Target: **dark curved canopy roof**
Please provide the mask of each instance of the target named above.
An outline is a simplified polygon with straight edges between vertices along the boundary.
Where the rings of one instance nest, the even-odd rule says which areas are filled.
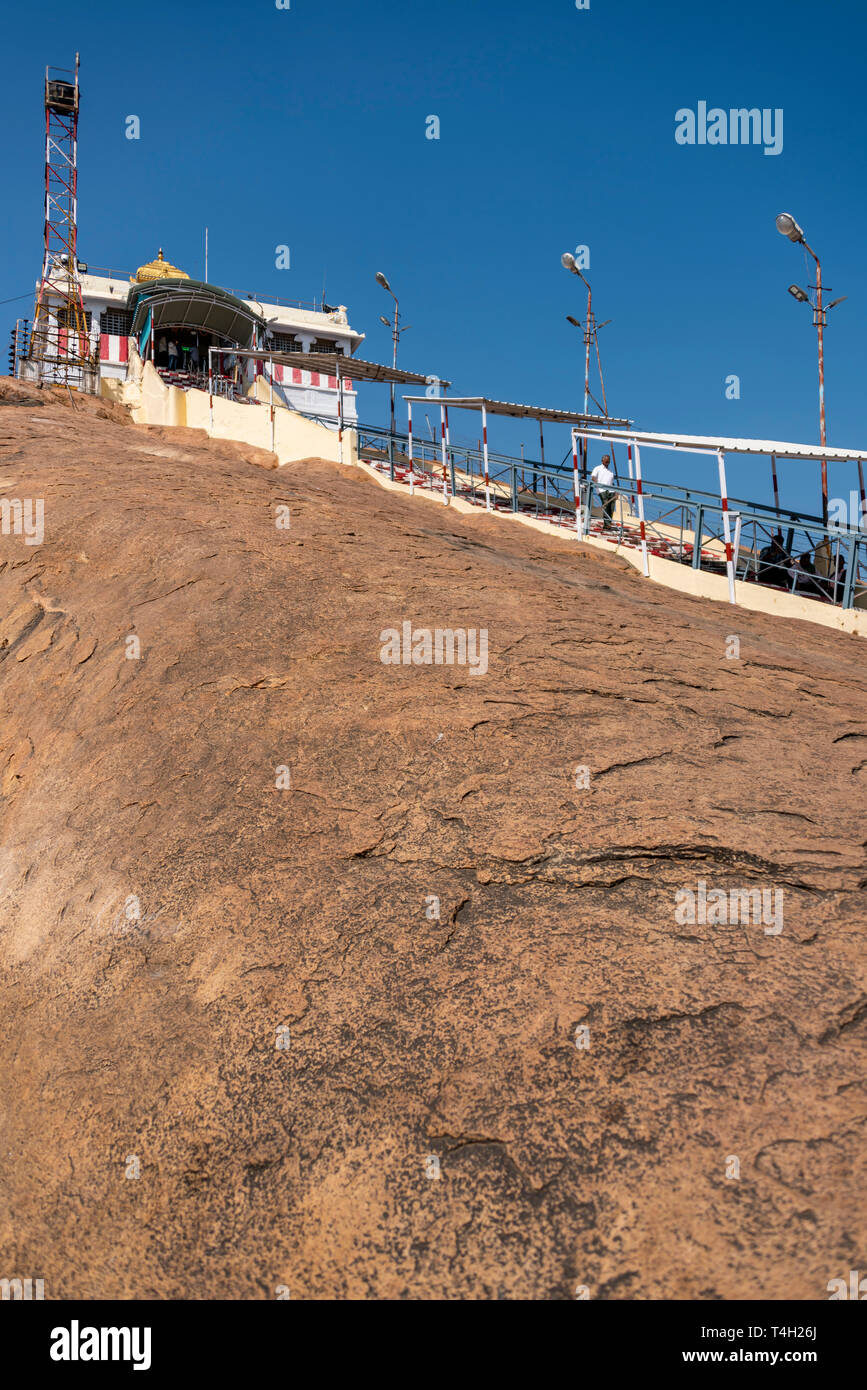
[[[155,328],[189,328],[211,333],[240,347],[253,344],[255,328],[264,334],[265,320],[243,301],[217,286],[188,279],[164,278],[130,286],[126,306],[133,314],[131,333],[137,336],[144,324],[148,308],[152,308]]]

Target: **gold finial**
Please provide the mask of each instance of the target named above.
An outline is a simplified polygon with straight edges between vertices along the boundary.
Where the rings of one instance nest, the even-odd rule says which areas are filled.
[[[174,279],[186,279],[190,278],[187,273],[174,266],[164,258],[163,250],[160,246],[157,259],[140,267],[131,283],[142,283],[157,279],[169,278]]]

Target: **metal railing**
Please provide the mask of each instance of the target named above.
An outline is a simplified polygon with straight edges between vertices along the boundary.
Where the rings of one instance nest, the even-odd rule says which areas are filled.
[[[127,282],[127,289],[129,280],[134,278],[134,273],[128,270],[124,270],[95,266],[88,262],[80,261],[79,263],[82,267],[86,265],[86,270],[82,269],[80,273],[107,279]]]
[[[732,546],[735,577],[744,582],[753,582],[845,608],[863,605],[867,593],[867,534],[864,530],[825,525],[819,518],[741,499],[728,499],[728,514],[734,537]],[[654,553],[696,569],[722,574],[726,573],[724,511],[719,497],[674,485],[642,482],[647,542]],[[621,538],[639,525],[633,511],[635,491],[628,483],[613,484],[606,490],[624,499],[631,515],[627,521],[621,508],[618,521],[609,523]],[[594,488],[588,483],[581,483],[582,505],[588,505]]]
[[[273,294],[262,295],[252,292],[241,292],[229,287],[220,285],[219,288],[241,300],[278,305],[282,307],[296,308],[311,312],[331,314],[337,310],[332,306],[325,307],[324,301],[315,299],[308,301],[284,298]]]
[[[744,499],[729,498],[728,513],[734,536],[733,553],[736,578],[845,608],[867,606],[867,530],[825,525],[819,517]],[[413,485],[501,510],[531,514],[554,525],[577,528],[573,468],[488,452],[488,488],[485,483],[483,451],[465,444],[447,443],[443,468],[443,440],[414,434],[412,442]],[[722,503],[718,495],[672,483],[643,480],[646,544],[651,553],[692,568],[725,575],[726,561]],[[585,532],[597,532],[621,546],[636,547],[641,543],[634,482],[616,482],[605,490],[615,498],[610,521],[599,506],[593,515],[594,485],[587,479],[580,479],[578,504],[583,510]],[[360,423],[356,426],[359,456],[401,481],[409,481],[409,436],[385,427]]]

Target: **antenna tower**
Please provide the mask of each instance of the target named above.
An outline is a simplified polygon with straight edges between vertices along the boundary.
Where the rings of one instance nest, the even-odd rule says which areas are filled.
[[[88,389],[93,381],[93,362],[81,291],[77,253],[77,138],[79,107],[79,56],[76,52],[73,71],[46,67],[44,100],[46,138],[44,252],[41,280],[37,292],[29,355],[39,380]]]

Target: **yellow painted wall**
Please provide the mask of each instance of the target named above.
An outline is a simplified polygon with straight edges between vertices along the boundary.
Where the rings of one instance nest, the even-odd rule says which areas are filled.
[[[317,457],[335,462],[339,462],[339,446],[338,431],[330,429],[275,403],[274,408],[275,439],[274,450],[281,465],[297,459]],[[271,448],[270,409],[262,408],[270,406],[271,393],[270,386],[261,375],[257,377],[249,394],[262,403],[255,413],[263,415],[266,422],[269,442],[265,447]],[[357,433],[353,430],[343,429],[343,463],[354,465],[357,459]]]
[[[123,403],[124,395],[125,380],[118,378],[101,377],[99,383],[99,393],[101,398],[110,400],[119,403]]]
[[[281,406],[275,406],[273,435],[268,401],[269,387],[259,376],[249,395],[260,404],[231,401],[215,395],[213,399],[213,425],[208,392],[196,390],[186,391],[166,384],[150,361],[142,362],[132,346],[129,376],[122,386],[122,399],[129,407],[136,423],[164,426],[184,426],[203,429],[212,437],[254,446],[276,453],[279,465],[307,458],[321,458],[335,462],[339,461],[338,433]],[[357,458],[357,436],[354,430],[343,431],[343,462],[354,465]]]

